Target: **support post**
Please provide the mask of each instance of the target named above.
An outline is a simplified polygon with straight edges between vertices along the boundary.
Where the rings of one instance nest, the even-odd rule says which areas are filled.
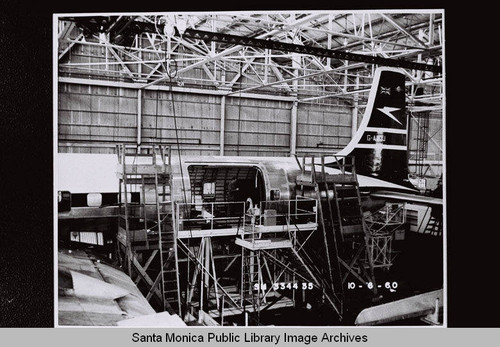
[[[297,110],[298,102],[294,101],[292,105],[291,113],[290,130],[290,152],[292,155],[296,154],[297,134]]]
[[[292,104],[291,114],[290,135],[290,152],[293,156],[296,152],[296,147],[297,125],[297,114],[298,98]],[[300,74],[301,74],[300,70],[302,59],[302,55],[293,52],[291,57],[293,73],[295,78],[299,78]],[[297,98],[298,94],[298,79],[294,79],[292,82],[292,95]],[[294,43],[300,44],[300,40],[296,36],[293,40]],[[291,18],[295,20],[295,16],[296,15],[292,14]]]
[[[225,298],[222,294],[221,298],[220,311],[220,325],[223,326],[224,324],[224,310]]]
[[[224,144],[225,130],[225,105],[226,97],[222,95],[221,99],[221,103],[220,108],[221,108],[220,115],[220,155],[224,157],[224,150],[225,142]]]
[[[137,145],[140,146],[142,141],[141,135],[142,121],[142,89],[138,88],[137,100]],[[140,35],[136,35],[135,40],[136,44],[136,48],[139,49],[141,45],[141,37]],[[142,64],[138,64],[138,75],[139,79],[142,78]],[[138,53],[139,57],[142,61],[142,52],[140,49]]]
[[[142,118],[142,89],[138,89],[137,100],[137,145],[140,145],[142,140],[141,138]]]
[[[327,44],[327,48],[330,49],[331,49],[332,45],[332,37],[331,32],[333,32],[333,14],[330,13],[328,16],[328,25]],[[331,58],[329,57],[327,57],[327,62],[326,64],[328,69],[331,69]]]
[[[204,284],[203,284],[205,288],[205,296],[204,305],[199,307],[205,311],[208,312],[209,303],[210,297],[210,279],[209,275],[210,269],[210,259],[211,253],[210,255],[211,249],[210,251],[211,243],[211,237],[206,237],[205,239],[204,237],[205,243],[205,252],[204,259],[205,265],[204,263],[205,270],[203,273]]]
[[[203,268],[202,268],[204,261],[203,262],[204,254],[204,248],[206,247],[205,238],[206,237],[203,237],[200,242],[200,249],[199,256],[200,256],[199,260],[201,276],[200,277],[200,284],[199,305],[199,309],[200,311],[204,309],[204,279],[205,273]],[[198,321],[200,323],[202,322],[202,318],[200,313],[199,312]]]

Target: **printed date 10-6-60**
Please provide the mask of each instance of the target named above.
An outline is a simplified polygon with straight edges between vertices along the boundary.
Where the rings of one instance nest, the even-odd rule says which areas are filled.
[[[360,288],[365,288],[365,287],[371,290],[376,286],[373,282],[366,282],[365,285],[361,284],[357,284],[353,282],[348,282],[347,285],[347,289],[351,289],[349,290]],[[393,281],[393,282],[386,281],[383,285],[381,284],[376,285],[377,288],[383,288],[387,289],[391,291],[395,291],[398,287],[398,282]]]

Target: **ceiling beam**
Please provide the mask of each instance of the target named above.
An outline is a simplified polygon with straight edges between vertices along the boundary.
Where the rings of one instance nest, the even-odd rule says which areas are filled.
[[[195,39],[214,41],[239,45],[232,48],[239,47],[242,45],[255,47],[263,49],[264,48],[305,54],[325,57],[329,57],[341,60],[347,60],[374,64],[386,66],[406,68],[416,70],[431,71],[437,73],[441,73],[441,66],[429,64],[419,63],[403,60],[393,59],[375,56],[365,55],[346,52],[335,50],[331,50],[320,47],[313,47],[262,39],[210,32],[191,29],[187,29],[183,35]]]

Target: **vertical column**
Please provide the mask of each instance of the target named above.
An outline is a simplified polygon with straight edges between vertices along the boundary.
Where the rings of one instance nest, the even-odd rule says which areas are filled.
[[[137,91],[138,91],[137,96],[137,145],[140,145],[142,140],[141,138],[142,118],[142,89],[139,88]]]
[[[428,33],[429,31],[428,40],[428,44],[429,46],[433,46],[434,42],[434,26],[435,14],[433,13],[431,13],[429,19],[429,28]]]
[[[292,155],[296,154],[297,134],[297,114],[298,102],[297,100],[293,102],[291,111],[290,130],[290,152]]]
[[[332,37],[331,32],[333,32],[333,14],[330,13],[328,16],[328,25],[327,44],[327,48],[330,49],[331,49],[332,45]],[[327,62],[326,64],[328,69],[331,69],[331,58],[329,57],[327,57]]]
[[[270,63],[270,56],[269,58],[270,51],[269,49],[265,49],[264,66],[264,83],[268,83],[268,71]]]
[[[221,107],[220,116],[220,155],[224,157],[224,148],[225,144],[224,140],[225,134],[225,106],[226,96],[222,96],[221,100],[220,109]]]
[[[137,98],[138,98],[137,103],[137,143],[138,147],[141,144],[142,140],[141,136],[142,120],[142,89],[139,88]],[[141,44],[141,37],[140,35],[136,35],[135,39],[136,43],[136,48],[140,48]],[[138,65],[138,75],[140,79],[142,75],[142,65],[140,62]],[[139,58],[142,59],[142,52],[143,51],[139,50]]]
[[[297,122],[297,112],[298,102],[296,98],[292,105],[291,113],[290,132],[290,151],[291,155],[296,154]],[[292,66],[294,73],[294,77],[298,78],[299,77],[302,58],[301,54],[293,53],[291,58],[292,62]],[[298,79],[294,79],[292,82],[292,95],[297,97],[298,93]],[[295,36],[293,43],[300,44],[300,40]],[[295,17],[296,16],[292,15],[291,17],[294,21]]]
[[[203,310],[205,306],[205,275],[206,273],[204,269],[200,266],[200,282],[199,303],[199,310]],[[204,266],[205,262],[204,260],[206,243],[206,238],[202,237],[200,242],[199,255],[199,264],[203,266]],[[198,321],[200,324],[202,321],[202,316],[199,312]]]
[[[205,263],[204,264],[205,270],[203,273],[203,277],[205,290],[205,294],[204,305],[199,307],[202,308],[205,312],[209,312],[208,311],[210,296],[210,270],[211,248],[211,237],[206,237],[205,239],[204,237],[205,243],[205,255],[204,259]]]

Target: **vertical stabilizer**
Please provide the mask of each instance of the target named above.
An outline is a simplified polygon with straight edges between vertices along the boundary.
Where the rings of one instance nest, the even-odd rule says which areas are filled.
[[[383,67],[376,70],[365,111],[362,121],[354,137],[344,149],[336,154],[341,155],[350,155],[355,157],[356,170],[358,174],[369,176],[401,185],[409,186],[408,173],[408,147],[407,143],[408,129],[405,96],[405,76],[400,69]]]

